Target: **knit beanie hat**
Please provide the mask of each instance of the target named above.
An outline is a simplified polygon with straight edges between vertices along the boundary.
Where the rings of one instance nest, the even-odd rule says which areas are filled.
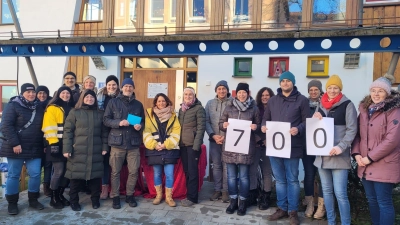
[[[83,83],[85,83],[85,81],[89,79],[94,83],[96,84],[96,78],[95,77],[91,75],[88,75],[83,78]]]
[[[64,78],[68,75],[72,75],[76,80],[76,74],[74,72],[70,71],[69,71],[65,73],[63,77]]]
[[[40,91],[44,91],[47,95],[48,97],[49,95],[49,89],[45,86],[41,85],[36,88],[36,93],[37,95]]]
[[[248,95],[250,91],[249,90],[249,84],[245,83],[239,83],[237,86],[236,90],[236,94],[241,90],[243,90],[247,92]]]
[[[342,81],[341,80],[339,76],[337,75],[331,75],[326,84],[326,89],[331,85],[335,85],[339,87],[340,91],[344,90],[343,89]]]
[[[390,79],[389,79],[385,76],[381,77],[380,77],[373,82],[370,86],[370,89],[375,88],[381,88],[385,90],[388,95],[392,94],[391,93],[391,85],[392,83]]]
[[[183,92],[184,94],[187,90],[188,91],[192,92],[195,97],[196,95],[195,90],[191,87],[187,87],[185,88],[184,88]]]
[[[71,99],[73,98],[72,94],[73,96],[71,89],[69,87],[65,86],[62,86],[57,90],[56,94],[57,92],[57,97],[60,98],[61,91],[62,93],[65,89],[66,90],[70,93],[71,97]]]
[[[124,87],[126,85],[132,85],[134,88],[134,83],[132,79],[130,78],[125,78],[122,83],[121,87]]]
[[[104,84],[108,85],[106,84],[111,81],[115,81],[116,84],[119,85],[119,81],[117,77],[114,75],[109,75],[106,79],[106,83]]]
[[[287,79],[290,80],[293,84],[294,86],[296,83],[295,76],[289,71],[287,71],[283,73],[279,76],[279,83],[281,83],[283,79]]]
[[[94,91],[90,90],[86,90],[85,94],[84,92],[84,97],[85,97],[90,94],[91,95],[95,98],[96,98],[96,95]]]
[[[308,84],[308,90],[312,87],[316,87],[321,91],[319,92],[323,92],[322,87],[322,83],[318,80],[311,80]]]
[[[33,84],[29,83],[24,83],[21,87],[21,96],[25,91],[29,91],[31,90],[35,91],[35,86]]]
[[[229,94],[229,89],[227,81],[223,80],[222,80],[218,82],[215,87],[215,93],[216,91],[219,86],[224,86],[227,90]]]

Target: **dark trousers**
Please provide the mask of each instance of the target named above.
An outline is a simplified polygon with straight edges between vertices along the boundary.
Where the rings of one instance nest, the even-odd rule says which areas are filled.
[[[181,147],[181,158],[186,178],[187,199],[195,203],[198,203],[198,189],[199,185],[198,164],[201,152],[201,148],[199,151],[193,150],[192,146],[187,146],[185,147]]]
[[[314,196],[314,184],[316,172],[318,171],[317,167],[314,166],[315,156],[311,155],[304,155],[302,159],[302,161],[304,169],[304,186],[305,196]],[[323,198],[323,195],[322,186],[319,182],[319,189],[318,193],[320,198]]]
[[[97,178],[89,180],[77,179],[71,179],[70,182],[70,190],[69,194],[70,198],[70,202],[75,204],[80,202],[79,201],[79,193],[80,191],[85,185],[87,182],[87,186],[91,191],[91,200],[94,201],[99,200],[101,191],[101,178]]]

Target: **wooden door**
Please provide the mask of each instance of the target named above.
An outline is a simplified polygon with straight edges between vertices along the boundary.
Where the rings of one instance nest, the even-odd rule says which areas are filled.
[[[176,77],[177,71],[175,70],[135,70],[133,75],[133,79],[135,84],[135,93],[136,97],[143,105],[145,109],[152,107],[154,98],[149,98],[148,94],[149,92],[148,87],[150,83],[158,83],[167,84],[168,88],[168,93],[167,95],[173,103],[176,109],[176,105],[175,101],[177,86],[176,84],[177,76]],[[183,84],[178,85],[178,89],[181,89]],[[177,105],[181,104],[178,101]]]

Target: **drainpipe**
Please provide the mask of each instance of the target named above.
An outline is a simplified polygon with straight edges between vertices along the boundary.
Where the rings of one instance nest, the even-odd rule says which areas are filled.
[[[359,0],[359,4],[358,17],[358,27],[363,27],[363,17],[364,9],[363,11],[364,3],[363,1],[365,0]]]
[[[393,53],[390,64],[388,70],[386,74],[394,76],[394,72],[396,68],[398,61],[399,60],[400,52],[393,52]]]
[[[7,1],[10,11],[15,27],[19,38],[23,39],[24,38],[22,32],[16,13],[14,5],[12,1],[13,0],[7,0]],[[33,66],[32,62],[30,57],[25,57],[26,62],[32,79],[33,84],[37,87],[38,87],[38,83]]]

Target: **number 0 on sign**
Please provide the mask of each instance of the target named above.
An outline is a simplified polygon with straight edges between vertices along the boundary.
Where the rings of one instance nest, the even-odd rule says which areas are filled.
[[[307,118],[306,123],[306,131],[307,153],[309,155],[317,155],[328,156],[333,147],[334,139],[334,118],[327,118],[325,117],[321,120],[314,118]]]
[[[225,145],[225,151],[233,152],[237,153],[248,154],[249,150],[249,147],[251,131],[250,124],[251,126],[251,121],[233,119],[229,118],[231,119],[228,119],[229,126],[227,128],[226,140]]]
[[[284,158],[290,158],[291,154],[291,142],[290,127],[290,123],[284,122],[275,122],[267,121],[266,126],[268,130],[267,129],[266,136],[266,155],[269,156]]]

